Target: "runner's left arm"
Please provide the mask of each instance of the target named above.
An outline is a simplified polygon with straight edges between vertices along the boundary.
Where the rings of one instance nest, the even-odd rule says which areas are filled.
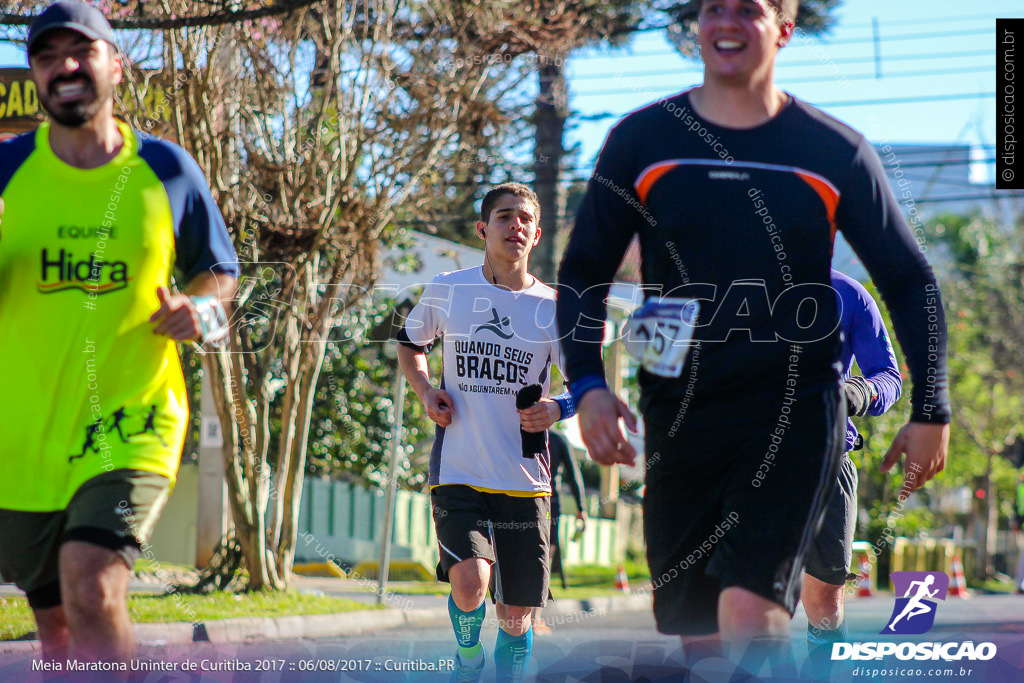
[[[181,148],[164,141],[148,139],[140,149],[140,154],[161,179],[170,203],[174,223],[175,245],[175,265],[186,285],[184,294],[172,294],[166,286],[158,289],[160,306],[149,320],[155,323],[154,332],[180,341],[192,339],[224,339],[224,323],[229,319],[225,304],[234,297],[240,270],[236,254],[219,208],[213,198],[204,175],[196,162]]]
[[[911,423],[949,424],[951,415],[946,364],[947,338],[942,299],[934,274],[904,218],[890,187],[879,157],[869,143],[862,139],[836,209],[836,223],[870,275],[890,312],[895,332],[903,350],[912,380]]]
[[[637,422],[629,407],[608,389],[602,357],[602,346],[607,316],[607,297],[617,269],[632,239],[646,219],[634,185],[641,167],[637,159],[640,144],[633,132],[625,130],[621,121],[608,134],[583,198],[558,273],[557,320],[566,359],[566,374],[574,400],[580,408],[580,428],[590,457],[599,464],[610,465],[617,463],[634,464],[637,454],[618,425],[620,418],[628,429],[635,431]]]
[[[905,476],[900,498],[904,499],[944,469],[948,452],[950,408],[946,357],[947,339],[942,299],[933,273],[901,213],[878,155],[865,139],[861,139],[836,209],[836,223],[870,274],[891,314],[894,329],[903,349],[912,380],[911,419],[900,431],[882,460],[881,471],[889,471],[905,453]]]
[[[873,384],[877,395],[867,408],[867,415],[880,416],[893,406],[901,395],[902,381],[897,362],[884,322],[876,303],[866,290],[859,290],[853,318],[854,322],[851,334],[851,348],[864,377]]]

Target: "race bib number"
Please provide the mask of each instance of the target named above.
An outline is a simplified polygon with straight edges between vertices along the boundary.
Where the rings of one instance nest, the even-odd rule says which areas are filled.
[[[652,299],[635,311],[624,327],[624,340],[627,352],[639,361],[644,369],[653,374],[664,377],[679,377],[682,373],[699,311],[699,302],[693,299],[679,298],[665,298],[657,300]]]

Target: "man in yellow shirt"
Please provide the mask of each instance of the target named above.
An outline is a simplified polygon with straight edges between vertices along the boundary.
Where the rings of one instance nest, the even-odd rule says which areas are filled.
[[[59,659],[66,654],[125,663],[134,653],[135,643],[126,603],[131,567],[165,503],[177,471],[189,412],[176,341],[224,341],[227,319],[220,299],[233,296],[239,266],[224,223],[197,163],[176,145],[138,133],[113,117],[113,93],[122,76],[122,66],[109,23],[98,10],[77,2],[56,2],[41,13],[31,25],[27,44],[30,70],[49,121],[34,132],[0,143],[0,192],[6,203],[0,242],[0,374],[5,378],[0,405],[6,429],[0,448],[0,573],[25,591],[37,622],[44,658]],[[184,295],[170,292],[172,269],[187,286]]]

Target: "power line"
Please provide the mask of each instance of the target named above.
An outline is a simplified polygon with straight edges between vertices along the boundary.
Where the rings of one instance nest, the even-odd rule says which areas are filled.
[[[927,198],[915,200],[916,204],[957,202],[981,200],[1010,199],[1024,199],[1024,193],[999,190],[998,195],[994,194],[983,194],[961,195],[948,197],[934,198]],[[995,191],[994,185],[990,188]]]
[[[994,98],[997,94],[993,91],[981,93],[959,93],[940,95],[887,98],[868,100],[846,100],[842,101],[809,103],[820,108],[836,108],[856,106],[888,105],[893,104],[908,104],[928,102],[989,98]],[[618,113],[605,112],[591,115],[574,115],[570,118],[583,122],[592,122],[605,120],[611,118],[621,118],[626,113]]]
[[[976,35],[994,35],[994,26],[984,29],[962,30],[943,32],[881,36],[881,40],[884,45],[890,41],[897,41],[901,42],[911,40],[940,38],[947,37],[960,37]],[[661,50],[629,53],[604,56],[610,59],[641,57],[654,57],[671,55],[683,57],[676,49]],[[815,36],[820,47],[826,47],[849,44],[868,43],[875,41],[873,36],[831,40],[819,36]],[[799,48],[803,45],[791,42],[786,49]],[[601,54],[588,54],[588,58],[601,58]]]
[[[884,58],[887,62],[900,61],[935,60],[935,52],[890,55],[886,54]],[[956,58],[983,57],[991,58],[993,54],[991,50],[979,50],[977,51],[949,52],[942,55],[944,60]],[[668,75],[680,75],[680,69],[674,69],[631,72],[621,73],[622,77],[642,77]],[[781,59],[776,68],[815,66],[821,67],[822,63],[819,59],[784,63]],[[830,64],[865,64],[874,62],[873,56],[830,60]],[[603,72],[599,74],[586,74],[574,75],[569,78],[573,81],[597,79],[606,80],[609,76]],[[694,65],[694,73],[701,74],[702,68],[698,65]]]
[[[868,106],[872,105],[901,104],[938,101],[992,98],[996,97],[996,91],[980,93],[958,93],[941,95],[888,98],[881,98],[873,100],[851,100],[819,103],[814,106],[823,107]]]
[[[881,40],[886,41],[897,40],[901,41],[949,37],[960,37],[974,35],[994,34],[995,29],[994,24],[982,29],[959,30],[929,33],[913,33],[894,35],[882,35]],[[828,40],[820,37],[822,45],[827,46],[847,44],[870,43],[874,41],[874,36],[865,36],[832,40]]]
[[[970,15],[948,17],[940,17],[928,19],[914,19],[915,25],[924,25],[954,23],[961,23],[969,21],[992,21],[989,19],[980,17],[976,14]],[[872,22],[849,22],[841,21],[836,23],[836,28],[858,28],[863,27],[868,28],[872,26]]]
[[[777,79],[778,84],[784,87],[788,84],[805,83],[824,83],[837,82],[843,80],[883,80],[893,78],[940,76],[953,74],[976,73],[991,73],[993,69],[989,66],[984,67],[965,67],[958,69],[948,69],[924,71],[909,71],[888,73],[881,79],[877,79],[875,74],[856,74],[838,78],[834,76],[824,77],[812,77],[788,79]],[[585,97],[615,95],[639,92],[636,88],[593,91],[573,91],[573,97]],[[671,85],[667,89],[672,90]],[[611,78],[618,80],[615,76]]]
[[[783,83],[806,83],[825,82],[846,79],[850,80],[884,80],[890,78],[921,77],[956,74],[977,73],[992,73],[992,68],[989,64],[982,66],[975,66],[930,70],[907,71],[886,73],[880,79],[873,73],[844,75],[839,79],[834,77],[827,79],[819,77],[793,78],[777,79]]]

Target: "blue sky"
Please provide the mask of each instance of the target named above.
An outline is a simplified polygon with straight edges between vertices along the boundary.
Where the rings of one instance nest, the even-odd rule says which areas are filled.
[[[779,54],[776,75],[777,84],[797,97],[817,105],[866,134],[873,141],[909,143],[963,143],[989,146],[988,155],[978,150],[980,156],[990,156],[995,133],[995,19],[999,17],[1024,17],[1024,4],[1017,0],[988,0],[974,3],[928,0],[845,0],[837,12],[834,28],[822,38],[797,38]],[[699,84],[703,78],[699,61],[678,56],[660,33],[641,34],[627,49],[583,52],[570,62],[572,108],[583,118],[606,113],[620,115],[660,97]],[[580,167],[588,169],[615,117],[592,121],[576,120],[570,139],[581,143]],[[876,78],[872,21],[878,25],[881,78]],[[877,103],[898,98],[916,100],[902,103]],[[984,174],[985,167],[973,169]]]
[[[778,85],[800,98],[820,106],[877,142],[965,143],[982,146],[995,143],[995,17],[1024,17],[1021,0],[984,0],[973,4],[948,0],[845,0],[836,14],[837,21],[831,32],[822,38],[797,38],[780,54],[776,76]],[[623,114],[660,97],[700,83],[702,77],[699,61],[680,57],[665,40],[662,31],[640,34],[624,49],[579,51],[569,62],[571,105],[575,113],[566,145],[580,144],[577,175],[587,173],[609,127]],[[0,44],[0,65],[24,66],[23,53],[8,44]],[[872,22],[878,25],[881,78],[877,78]],[[976,180],[983,180],[991,170],[982,164],[974,169]],[[980,146],[976,153],[981,158],[992,155]],[[899,98],[911,100],[903,103],[877,102]],[[610,115],[593,121],[584,119],[604,114]]]

